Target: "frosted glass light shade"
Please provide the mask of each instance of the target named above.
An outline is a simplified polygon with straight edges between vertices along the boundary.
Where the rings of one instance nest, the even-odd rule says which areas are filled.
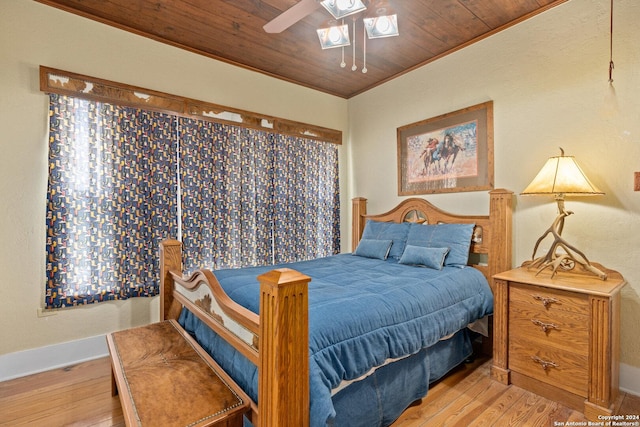
[[[326,28],[318,29],[317,32],[322,49],[326,49],[350,45],[350,41],[348,29],[348,25],[344,24],[342,25],[338,25]]]
[[[385,16],[379,16],[371,18],[363,18],[364,25],[369,39],[396,36],[400,35],[399,34],[397,19],[397,14]]]
[[[564,196],[603,195],[604,193],[591,183],[577,163],[573,156],[566,156],[563,155],[549,158],[543,167],[530,184],[525,189],[521,194],[524,195],[557,195]]]
[[[366,7],[361,0],[325,0],[320,2],[322,6],[332,14],[334,18],[339,19],[361,11],[367,8]]]

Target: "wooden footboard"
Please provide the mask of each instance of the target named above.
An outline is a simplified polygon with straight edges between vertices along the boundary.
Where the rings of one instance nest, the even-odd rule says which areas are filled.
[[[287,269],[274,270],[257,278],[260,284],[260,317],[231,300],[223,291],[214,274],[208,270],[200,270],[189,277],[183,277],[181,243],[175,240],[167,240],[161,244],[160,255],[161,285],[161,320],[178,319],[182,306],[186,307],[258,367],[258,405],[252,401],[251,420],[255,427],[304,427],[309,425],[308,301],[307,288],[310,278],[298,272]],[[511,206],[513,193],[506,190],[490,191],[490,213],[485,216],[454,215],[441,210],[422,199],[408,199],[389,212],[379,215],[366,215],[366,198],[353,199],[353,224],[352,247],[357,247],[367,219],[398,222],[405,221],[475,223],[476,227],[471,252],[480,258],[471,258],[470,263],[484,273],[492,286],[492,275],[511,268]]]
[[[309,277],[290,269],[273,270],[256,278],[260,284],[260,311],[262,318],[231,300],[225,293],[211,271],[199,270],[185,279],[182,275],[182,260],[181,242],[174,240],[168,240],[161,243],[160,252],[160,269],[163,275],[161,282],[161,320],[177,319],[183,306],[187,308],[259,368],[258,393],[259,409],[254,401],[251,405],[251,420],[255,427],[303,427],[309,425],[309,366],[308,343],[308,311],[307,288]]]

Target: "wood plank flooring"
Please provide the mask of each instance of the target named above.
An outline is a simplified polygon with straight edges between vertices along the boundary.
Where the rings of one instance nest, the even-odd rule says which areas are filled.
[[[457,368],[441,381],[432,386],[428,394],[419,405],[414,405],[405,411],[391,427],[471,426],[475,427],[486,426],[524,426],[541,427],[567,425],[571,422],[583,422],[587,425],[588,421],[581,412],[576,411],[512,385],[507,386],[491,379],[489,375],[491,360],[485,358],[468,365],[463,365]],[[640,414],[640,397],[622,393],[616,404],[616,414]]]
[[[562,423],[587,421],[582,414],[514,386],[506,386],[490,379],[489,375],[490,359],[482,358],[475,362],[458,368],[431,388],[427,397],[418,404],[410,407],[391,427],[472,426],[552,426]],[[68,426],[125,426],[118,397],[111,397],[110,361],[107,357],[69,367],[0,383],[0,426],[41,426],[45,427]],[[617,405],[615,413],[619,415],[640,415],[640,397],[622,393]]]

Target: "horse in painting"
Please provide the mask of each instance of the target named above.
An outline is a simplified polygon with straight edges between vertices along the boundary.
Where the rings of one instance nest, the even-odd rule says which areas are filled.
[[[445,174],[450,171],[460,151],[464,151],[464,146],[456,143],[452,134],[447,133],[442,141],[432,137],[428,139],[426,147],[422,153],[424,168],[424,176],[430,173]]]

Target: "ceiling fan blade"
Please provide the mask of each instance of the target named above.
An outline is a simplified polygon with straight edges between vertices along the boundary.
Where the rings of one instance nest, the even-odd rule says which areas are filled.
[[[301,0],[293,6],[286,10],[263,26],[263,29],[268,33],[279,33],[285,30],[314,11],[319,7],[319,2],[316,0]]]

